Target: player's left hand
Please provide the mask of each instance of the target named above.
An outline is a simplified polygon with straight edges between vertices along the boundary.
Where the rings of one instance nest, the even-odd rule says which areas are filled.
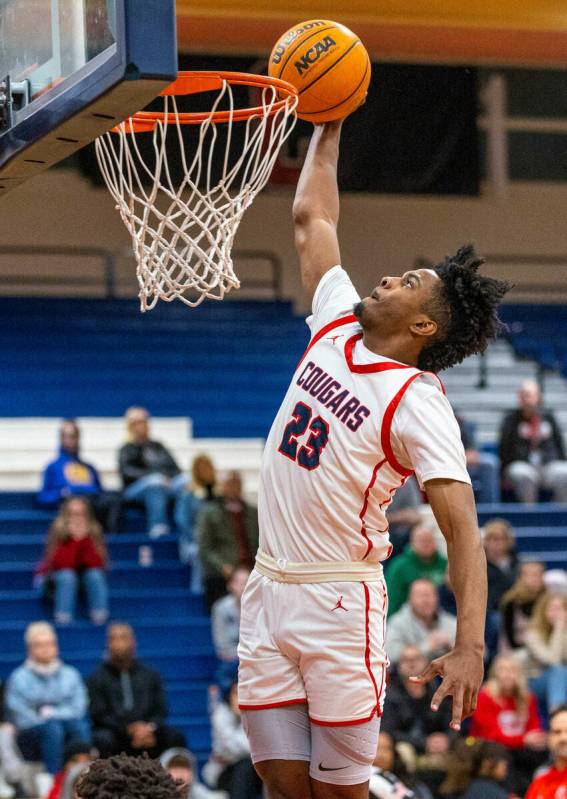
[[[436,677],[441,677],[442,681],[432,698],[431,707],[433,711],[437,711],[442,701],[448,696],[452,696],[452,718],[449,726],[456,731],[460,730],[462,720],[471,715],[476,708],[478,692],[482,683],[484,672],[484,666],[482,653],[475,650],[462,647],[456,647],[448,653],[432,661],[421,674],[409,678],[413,683],[426,684]]]

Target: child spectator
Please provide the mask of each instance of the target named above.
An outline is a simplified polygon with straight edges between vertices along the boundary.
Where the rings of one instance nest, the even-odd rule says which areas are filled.
[[[504,746],[490,741],[470,739],[458,739],[449,758],[447,776],[440,790],[441,794],[452,799],[511,799],[510,792],[503,787],[503,783],[508,774],[509,762],[507,751]]]
[[[182,563],[191,564],[191,589],[195,592],[201,593],[203,589],[202,567],[199,555],[197,521],[199,513],[205,504],[214,501],[216,497],[216,473],[214,465],[209,456],[205,454],[199,454],[193,460],[191,469],[192,481],[187,483],[183,491],[179,494],[175,507],[175,521],[178,531],[178,539],[179,557]]]
[[[525,638],[525,642],[528,654],[527,670],[530,688],[535,694],[544,710],[544,717],[561,705],[567,703],[567,597],[562,594],[546,592],[539,599],[535,607]]]
[[[228,793],[229,799],[260,799],[262,792],[262,783],[255,770],[251,760],[249,742],[242,726],[241,714],[238,705],[238,687],[236,681],[223,694],[223,699],[214,707],[211,718],[213,742],[211,755],[203,770],[203,778],[210,787],[224,790]]]
[[[239,638],[240,616],[240,608],[241,598],[251,572],[244,567],[236,567],[228,581],[228,595],[216,601],[213,606],[211,612],[213,640],[217,657],[222,661],[217,673],[216,681],[221,688],[231,685],[236,676],[238,665],[238,657],[237,650]]]
[[[546,745],[546,735],[542,727],[535,696],[529,692],[526,677],[519,662],[511,655],[501,655],[494,660],[489,673],[489,679],[479,693],[477,707],[472,719],[470,732],[472,736],[499,743],[506,747],[512,758],[513,768],[510,787],[514,787],[519,793],[523,793],[535,767],[543,761]]]
[[[381,731],[379,735],[378,746],[372,769],[369,785],[369,799],[432,799],[432,794],[425,785],[415,780],[408,771],[404,762],[397,751],[392,737],[389,733]]]
[[[517,649],[525,645],[525,635],[537,600],[545,591],[544,575],[545,567],[544,563],[533,561],[526,561],[520,565],[517,579],[510,590],[503,596],[501,605],[502,621],[502,645],[504,649]]]
[[[210,790],[198,781],[198,767],[194,756],[188,749],[180,748],[172,748],[164,752],[160,758],[160,763],[179,787],[179,799],[220,799],[224,799],[226,794]]]
[[[93,623],[99,625],[106,623],[108,616],[108,589],[105,571],[107,564],[107,556],[102,529],[94,517],[92,510],[87,500],[77,497],[72,497],[64,502],[58,515],[50,527],[43,561],[39,568],[38,574],[46,576],[48,583],[52,581],[54,587],[55,617],[56,623],[62,625],[69,624],[74,618],[80,587],[84,588],[89,615]]]

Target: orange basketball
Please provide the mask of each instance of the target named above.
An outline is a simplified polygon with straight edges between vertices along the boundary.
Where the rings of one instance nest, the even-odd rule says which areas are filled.
[[[270,76],[283,79],[297,87],[299,94],[297,113],[300,118],[316,123],[335,120],[351,114],[363,101],[370,81],[371,65],[367,51],[356,34],[341,24],[332,21],[315,19],[298,24],[283,34],[274,47],[270,56],[269,67]]]

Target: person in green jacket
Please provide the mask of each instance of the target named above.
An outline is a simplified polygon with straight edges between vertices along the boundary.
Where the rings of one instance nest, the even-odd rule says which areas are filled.
[[[436,536],[430,526],[421,522],[412,528],[410,535],[410,542],[402,553],[393,559],[386,571],[385,576],[389,596],[388,616],[392,615],[406,603],[412,583],[418,578],[427,578],[439,587],[443,583],[448,563],[447,559],[438,552]]]
[[[259,535],[257,508],[245,502],[242,496],[242,481],[238,472],[233,471],[228,474],[222,485],[222,496],[216,501],[207,504],[200,513],[197,524],[199,555],[203,566],[205,599],[209,611],[216,600],[227,594],[226,584],[235,568],[241,566],[250,570],[254,567]]]

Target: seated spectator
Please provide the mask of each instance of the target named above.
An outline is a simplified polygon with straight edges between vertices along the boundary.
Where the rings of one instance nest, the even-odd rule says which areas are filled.
[[[410,535],[410,542],[402,554],[392,559],[385,572],[385,577],[388,590],[388,615],[393,615],[406,603],[412,583],[418,578],[427,578],[438,586],[443,583],[447,567],[447,559],[439,553],[435,533],[428,524],[419,523],[412,528]]]
[[[442,703],[438,711],[432,712],[431,703],[436,687],[433,683],[424,684],[412,682],[409,677],[422,673],[427,665],[427,660],[418,647],[408,645],[402,651],[397,662],[397,666],[391,677],[391,681],[386,694],[384,713],[381,724],[381,730],[392,735],[396,743],[403,742],[412,746],[416,753],[432,752],[438,754],[448,752],[450,741],[448,733],[451,716],[451,709],[449,703]]]
[[[544,761],[546,745],[546,736],[541,723],[535,696],[529,692],[526,677],[520,663],[512,655],[501,655],[494,660],[489,672],[489,679],[479,693],[477,707],[472,718],[470,734],[475,737],[496,742],[505,746],[512,759],[512,768],[508,786],[522,795],[534,769]]]
[[[199,513],[204,503],[211,502],[216,499],[216,472],[213,462],[207,454],[199,454],[193,460],[191,468],[192,480],[185,485],[183,491],[179,496],[175,509],[175,520],[179,533],[179,555],[181,562],[186,563],[193,562],[197,547],[197,521]]]
[[[240,616],[240,608],[241,598],[251,572],[243,567],[236,567],[228,581],[228,595],[216,601],[213,606],[211,612],[213,642],[217,656],[222,662],[217,674],[216,681],[221,688],[231,685],[236,677],[238,666],[238,657],[237,650],[239,638]]]
[[[500,501],[500,465],[499,458],[493,453],[479,450],[474,439],[474,427],[466,422],[461,415],[457,414],[456,418],[460,428],[461,438],[465,452],[467,470],[471,479],[476,499],[478,503],[496,503]]]
[[[501,622],[500,607],[503,596],[513,585],[517,570],[517,559],[515,551],[515,541],[510,524],[504,519],[495,518],[488,521],[482,531],[484,548],[487,561],[488,594],[487,605],[486,633],[485,638],[489,660],[497,653]]]
[[[133,629],[128,624],[114,623],[109,626],[107,633],[107,659],[88,680],[91,716],[94,730],[93,739],[103,758],[122,752],[133,755],[147,752],[152,757],[158,757],[168,748],[185,746],[184,734],[166,725],[167,707],[160,675],[146,666],[136,658],[136,643]]]
[[[170,533],[168,507],[171,500],[176,500],[184,490],[188,478],[182,474],[175,460],[166,447],[159,442],[150,439],[149,412],[142,407],[130,407],[126,413],[128,442],[122,446],[119,452],[119,469],[124,487],[123,497],[130,502],[142,503],[145,507],[150,538],[157,538]]]
[[[511,486],[518,501],[525,503],[534,503],[538,501],[540,489],[551,492],[555,501],[567,503],[567,463],[561,431],[553,413],[548,410],[541,410],[542,395],[538,384],[532,380],[527,380],[522,383],[518,396],[519,407],[506,415],[501,426],[499,449],[504,484]]]
[[[391,502],[387,507],[386,512],[389,528],[389,537],[393,548],[392,555],[397,556],[407,546],[411,529],[422,520],[420,509],[423,504],[422,496],[415,477],[410,477],[395,493]]]
[[[509,760],[506,747],[492,741],[468,739],[458,739],[448,761],[448,771],[447,776],[440,790],[441,794],[451,799],[511,799],[509,791],[503,787],[503,783],[508,776]]]
[[[108,532],[114,533],[118,530],[121,507],[120,496],[115,492],[104,491],[96,468],[82,460],[80,456],[80,430],[76,421],[72,419],[64,419],[60,429],[60,450],[58,458],[47,465],[43,474],[42,488],[38,495],[38,501],[42,506],[56,510],[64,500],[72,496],[84,496],[89,500],[99,521]]]
[[[249,570],[253,568],[258,545],[258,513],[256,507],[245,502],[242,495],[242,482],[239,472],[231,471],[222,483],[222,495],[216,502],[205,505],[200,514],[198,524],[199,550],[204,574],[205,599],[209,612],[216,600],[224,596],[227,590],[226,583],[235,568],[241,566]]]
[[[548,745],[552,760],[552,764],[537,774],[529,788],[525,799],[561,799],[567,795],[567,704],[558,708],[551,714],[548,738]]]
[[[98,754],[89,743],[79,742],[72,743],[65,747],[63,769],[56,774],[52,788],[46,799],[72,799],[72,794],[67,792],[65,783],[70,782],[69,778],[76,779],[77,766],[82,765],[83,768],[94,760]],[[66,792],[69,797],[64,797]]]
[[[418,782],[409,772],[403,760],[397,752],[393,738],[389,733],[381,730],[379,734],[378,746],[372,769],[369,785],[369,799],[433,799],[431,792],[424,784]]]
[[[408,647],[415,647],[429,660],[446,653],[454,644],[456,632],[456,618],[440,609],[437,591],[432,581],[428,579],[416,579],[411,587],[408,602],[389,620],[386,632],[386,651],[391,663],[397,663],[403,651]]]
[[[198,769],[195,757],[189,750],[181,748],[174,748],[165,751],[159,759],[162,766],[179,787],[179,799],[207,799],[224,798],[227,794],[210,790],[198,781]]]
[[[90,619],[95,624],[105,624],[108,618],[108,589],[105,570],[108,564],[106,548],[101,527],[95,519],[89,504],[85,499],[77,497],[66,500],[50,528],[46,545],[44,559],[37,572],[43,578],[46,593],[54,589],[55,620],[58,625],[67,625],[74,620],[80,588],[84,589]]]
[[[111,758],[95,760],[78,779],[73,799],[179,799],[179,788],[157,760],[139,757],[133,757],[122,754]]]
[[[544,563],[533,561],[525,561],[520,564],[517,578],[513,585],[502,598],[501,608],[502,622],[502,639],[501,643],[504,650],[522,648],[525,643],[525,636],[536,602],[545,591],[545,585],[544,581],[545,567]]]
[[[25,760],[42,760],[49,774],[55,775],[63,766],[64,745],[73,741],[90,741],[90,727],[87,715],[87,693],[79,672],[74,668],[63,663],[58,656],[58,644],[54,629],[47,622],[36,622],[28,626],[25,635],[27,650],[27,660],[11,674],[7,684],[5,699],[7,711],[18,732],[18,744]]]
[[[530,624],[526,632],[525,643],[529,658],[526,668],[529,679],[530,688],[539,700],[545,718],[556,708],[567,703],[567,599],[565,595],[545,592],[539,599],[535,607]]]
[[[255,770],[251,760],[249,742],[242,726],[241,714],[238,705],[238,687],[236,681],[223,694],[223,700],[217,703],[212,713],[211,721],[212,729],[212,750],[209,760],[203,769],[203,778],[210,787],[226,791],[230,799],[260,799],[262,792],[262,783]]]

